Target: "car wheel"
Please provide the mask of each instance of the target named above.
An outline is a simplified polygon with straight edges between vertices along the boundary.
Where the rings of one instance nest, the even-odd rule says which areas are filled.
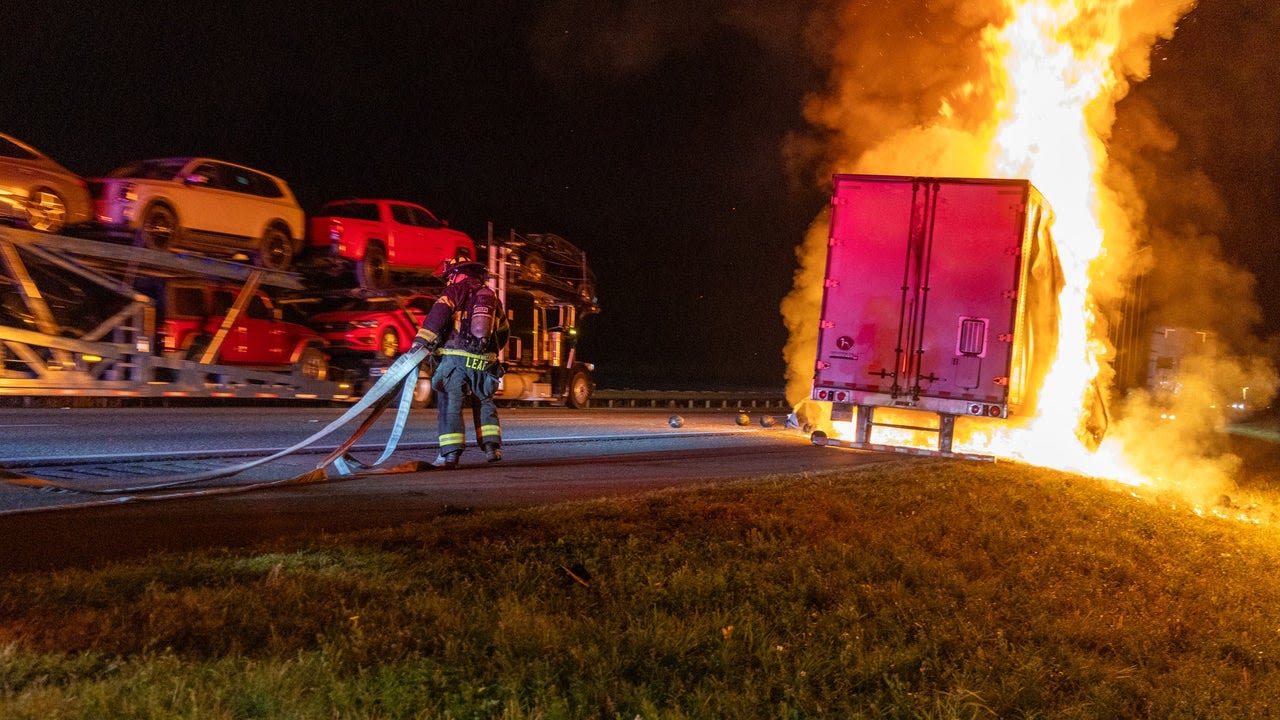
[[[135,236],[135,245],[156,250],[162,250],[169,249],[173,244],[178,232],[176,215],[167,205],[157,204],[147,208],[143,215]]]
[[[328,379],[328,362],[323,352],[314,346],[309,346],[302,351],[297,364],[297,370],[304,377],[322,381]]]
[[[286,271],[291,267],[293,258],[293,243],[287,233],[277,226],[272,226],[266,232],[261,240],[257,258],[258,263],[261,267],[273,270]]]
[[[566,403],[570,408],[579,409],[589,408],[592,388],[590,380],[585,372],[580,370],[574,372],[571,378],[566,399]]]
[[[391,328],[387,328],[382,332],[379,343],[379,353],[384,357],[389,358],[393,358],[399,355],[400,347],[399,337],[396,331]]]
[[[37,231],[56,234],[62,230],[65,225],[67,211],[63,199],[55,193],[47,190],[36,190],[30,194],[27,207],[28,213],[28,226],[32,229]]]
[[[536,283],[542,282],[545,275],[546,266],[545,261],[541,254],[532,251],[523,257],[521,263],[521,278],[526,281]]]
[[[357,279],[361,287],[369,289],[383,289],[389,284],[389,270],[385,251],[381,245],[371,243],[366,248],[364,256],[356,265]]]

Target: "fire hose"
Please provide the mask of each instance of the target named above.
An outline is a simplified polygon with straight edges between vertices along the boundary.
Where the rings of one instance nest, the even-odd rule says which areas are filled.
[[[428,469],[430,464],[420,461],[411,461],[392,467],[375,469],[387,460],[396,449],[412,404],[419,364],[431,359],[429,349],[409,350],[389,366],[383,375],[355,405],[319,431],[291,446],[264,457],[229,467],[184,474],[154,477],[148,484],[100,489],[88,489],[74,485],[14,474],[0,469],[0,479],[11,485],[101,495],[118,495],[169,490],[232,476],[290,455],[308,447],[356,419],[366,411],[370,412],[353,434],[341,443],[312,469],[300,475],[277,480],[217,489],[223,491],[240,491],[274,485],[320,482],[331,479],[327,468],[332,467],[339,476],[353,476],[358,469],[364,474],[418,471]],[[396,417],[381,456],[369,464],[351,456],[350,451],[358,439],[377,421],[396,395],[397,388],[399,392]],[[210,494],[211,489],[207,489],[195,494]]]

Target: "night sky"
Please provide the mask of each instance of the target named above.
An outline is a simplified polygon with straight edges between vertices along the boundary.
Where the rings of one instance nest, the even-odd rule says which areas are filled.
[[[791,288],[795,248],[824,204],[827,188],[794,148],[809,133],[803,101],[828,83],[823,44],[833,42],[826,23],[835,1],[667,0],[303,4],[262,0],[219,3],[7,3],[0,13],[7,39],[0,61],[0,130],[31,143],[79,174],[95,176],[136,158],[204,154],[259,168],[287,179],[306,211],[338,196],[394,197],[419,202],[479,239],[487,228],[559,234],[585,249],[597,275],[602,312],[584,321],[579,357],[595,363],[602,387],[689,388],[782,387],[785,332],[777,305]],[[1276,221],[1280,4],[1270,0],[1202,0],[1171,40],[1157,48],[1152,77],[1121,105],[1118,139],[1146,132],[1133,117],[1158,116],[1172,142],[1142,152],[1153,167],[1153,223],[1193,224],[1221,243],[1221,254],[1258,277],[1259,333],[1280,332],[1280,281],[1272,271]],[[1188,175],[1206,182],[1193,201],[1174,197]],[[871,0],[868,14],[899,2]]]

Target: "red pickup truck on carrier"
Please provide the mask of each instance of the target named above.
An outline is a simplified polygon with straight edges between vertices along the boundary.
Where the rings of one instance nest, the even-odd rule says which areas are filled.
[[[309,220],[307,237],[309,266],[334,272],[353,270],[360,287],[379,289],[389,287],[392,274],[407,273],[431,275],[437,272],[445,259],[456,257],[476,258],[474,242],[466,233],[453,229],[424,207],[404,201],[381,199],[346,199],[328,202]]]

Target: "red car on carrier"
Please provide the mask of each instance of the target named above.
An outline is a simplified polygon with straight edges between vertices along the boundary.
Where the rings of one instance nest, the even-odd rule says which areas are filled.
[[[324,351],[324,339],[313,330],[300,322],[300,318],[286,318],[285,309],[275,304],[269,296],[259,290],[251,296],[242,313],[231,326],[214,359],[216,363],[274,370],[296,369],[302,376],[320,380],[328,379],[330,358]],[[212,287],[202,283],[169,282],[166,293],[163,329],[165,352],[182,353],[188,360],[199,360],[222,325],[239,292],[235,287]]]
[[[408,202],[384,199],[343,199],[329,202],[310,218],[307,232],[310,266],[331,272],[352,269],[361,288],[386,288],[393,273],[435,274],[445,259],[457,257],[475,258],[475,244],[466,233],[453,229],[424,207]]]
[[[336,357],[355,356],[395,358],[409,347],[423,319],[435,301],[435,296],[416,293],[400,297],[392,295],[362,295],[327,303],[332,309],[321,308],[310,315],[308,323],[326,339],[329,352]]]

